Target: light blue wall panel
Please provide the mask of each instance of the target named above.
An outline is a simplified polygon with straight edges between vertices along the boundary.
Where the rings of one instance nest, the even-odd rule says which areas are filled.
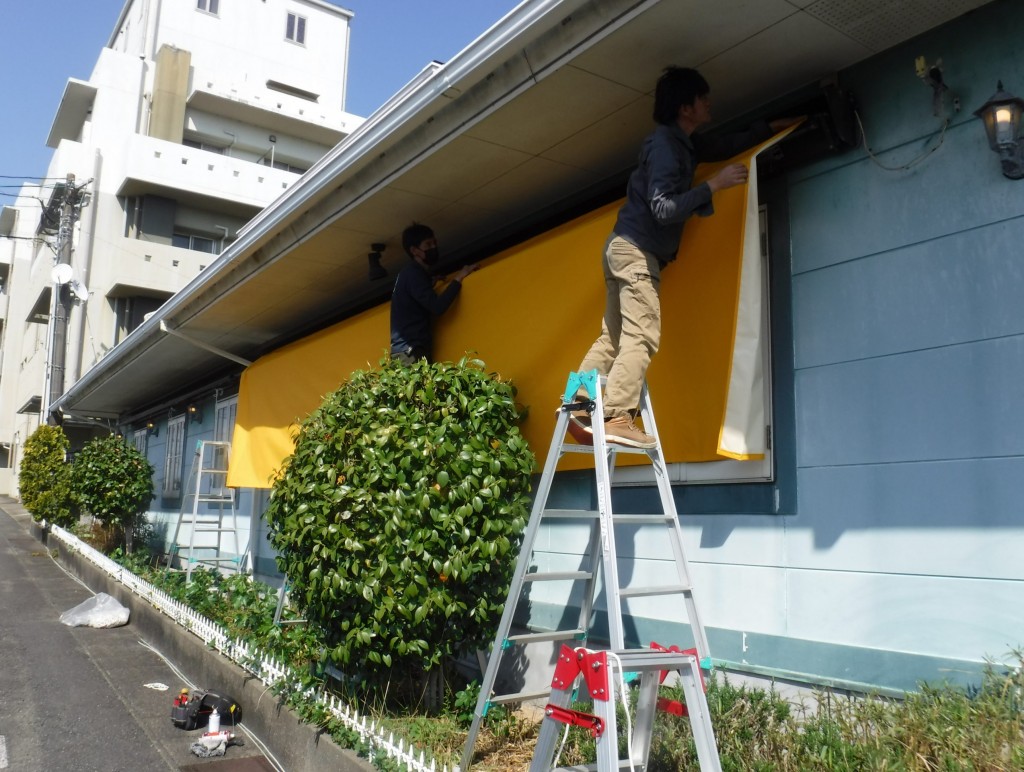
[[[1021,384],[1024,380],[1024,335],[801,371],[796,374],[797,436],[797,462],[799,467],[1015,456],[1024,454],[1024,402],[1021,398]]]
[[[793,275],[866,256],[885,252],[1019,216],[1022,212],[1020,185],[1001,176],[979,123],[953,125],[948,131],[943,148],[909,172],[886,172],[866,158],[791,186]],[[914,149],[901,148],[878,156],[887,165],[905,161],[914,156]],[[922,124],[934,120],[926,103],[920,107]]]
[[[804,274],[793,278],[794,316],[799,322],[794,332],[795,366],[802,368],[1024,333],[1024,262],[1021,258],[1021,246],[1024,242],[1024,216],[1007,221]]]
[[[1024,507],[1022,503],[1023,457],[924,463],[884,464],[813,468],[800,470],[800,515],[787,519],[787,554],[790,566],[833,570],[1001,579],[1024,581]]]
[[[1000,657],[1024,641],[1024,622],[1019,611],[1024,605],[1024,583],[983,580],[950,579],[904,575],[790,570],[788,593],[787,634],[796,638],[979,661],[987,656]]]

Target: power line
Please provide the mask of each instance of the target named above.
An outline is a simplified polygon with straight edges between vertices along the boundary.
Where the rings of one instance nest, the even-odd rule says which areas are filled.
[[[63,181],[65,178],[57,177],[40,177],[28,175],[0,175],[0,179],[15,179],[26,180],[49,181]]]

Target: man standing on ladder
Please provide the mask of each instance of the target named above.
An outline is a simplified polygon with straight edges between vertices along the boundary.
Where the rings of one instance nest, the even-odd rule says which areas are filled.
[[[655,439],[635,425],[631,414],[637,406],[648,365],[659,346],[661,325],[659,291],[661,269],[676,258],[685,221],[695,213],[703,217],[713,214],[712,193],[747,182],[748,170],[742,163],[729,164],[710,179],[694,187],[693,178],[697,162],[727,159],[801,120],[788,118],[754,124],[748,131],[720,137],[707,137],[693,132],[711,122],[710,87],[695,69],[668,67],[657,81],[653,117],[658,126],[642,143],[638,165],[628,181],[627,196],[604,250],[603,267],[606,286],[606,303],[601,334],[578,366],[581,372],[596,369],[608,378],[603,402],[607,442],[639,448],[655,448]],[[574,435],[591,434],[590,417],[586,411],[575,411],[572,416]]]

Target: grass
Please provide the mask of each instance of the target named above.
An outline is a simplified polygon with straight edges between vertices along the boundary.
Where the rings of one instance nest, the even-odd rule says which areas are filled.
[[[1014,651],[1014,667],[989,665],[979,686],[969,690],[949,684],[925,684],[901,700],[871,696],[853,697],[822,691],[810,705],[792,705],[772,689],[751,688],[720,679],[708,683],[707,698],[724,772],[778,772],[828,770],[914,772],[1010,772],[1024,769],[1024,652]],[[185,586],[183,573],[155,569],[145,554],[113,556],[136,573],[241,637],[306,673],[309,685],[338,689],[319,665],[320,637],[307,625],[274,626],[276,591],[244,576],[222,577],[207,569],[194,570],[191,584]],[[380,694],[364,695],[349,686],[345,695],[365,713],[367,704],[388,730],[430,751],[439,764],[458,764],[477,698],[474,685],[449,685],[441,715],[429,716],[418,710],[400,710]],[[497,772],[525,769],[532,757],[538,728],[536,716],[498,708],[490,710],[477,742],[476,770]],[[652,772],[699,769],[688,720],[660,713],[654,727],[649,767]],[[595,758],[593,742],[585,731],[572,728],[560,759],[561,764],[591,763]],[[359,749],[354,736],[339,723],[308,705],[289,703],[308,721],[326,728],[341,744]],[[681,691],[665,688],[662,696],[682,701]],[[381,770],[395,769],[393,762],[376,761]]]

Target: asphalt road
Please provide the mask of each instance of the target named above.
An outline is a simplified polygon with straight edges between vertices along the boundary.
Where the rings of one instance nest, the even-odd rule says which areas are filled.
[[[229,748],[225,758],[200,759],[188,749],[203,731],[184,732],[169,721],[172,698],[185,684],[157,654],[142,645],[131,624],[114,629],[70,628],[59,622],[60,614],[92,596],[91,592],[65,573],[28,530],[24,510],[0,500],[0,770],[18,772],[61,770],[65,772],[147,772],[151,770],[177,770],[199,764],[209,772],[231,769],[271,769],[252,743]],[[154,690],[150,684],[166,684],[167,691]]]

